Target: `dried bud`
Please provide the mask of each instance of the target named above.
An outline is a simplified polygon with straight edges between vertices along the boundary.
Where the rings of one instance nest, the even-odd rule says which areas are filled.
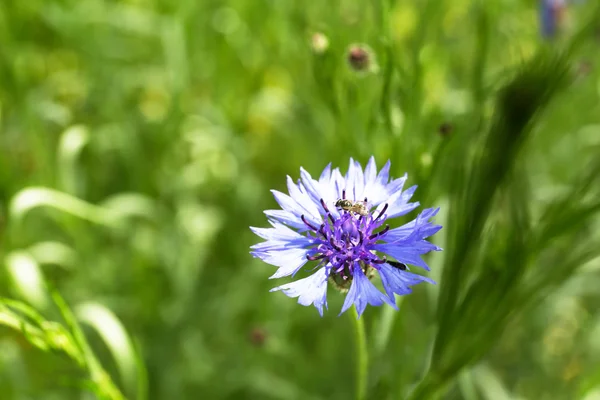
[[[452,124],[448,122],[446,122],[440,125],[438,130],[440,135],[443,137],[445,137],[449,136],[452,132],[454,128]]]
[[[264,344],[267,338],[267,332],[263,329],[259,327],[256,327],[251,330],[249,337],[250,341],[254,346],[258,347],[262,347]]]
[[[326,35],[322,34],[324,33],[317,32],[312,35],[311,40],[311,46],[314,53],[318,54],[322,54],[326,52],[328,50],[329,46],[329,41]]]
[[[592,63],[586,60],[582,60],[575,65],[575,74],[577,78],[584,78],[588,76],[589,76],[593,69]]]
[[[377,66],[374,53],[369,47],[365,45],[358,44],[350,46],[347,55],[347,60],[350,66],[354,71],[361,72],[376,72]]]

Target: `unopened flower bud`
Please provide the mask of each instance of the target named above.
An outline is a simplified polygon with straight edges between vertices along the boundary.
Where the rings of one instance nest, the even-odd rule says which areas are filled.
[[[329,46],[329,41],[326,35],[322,34],[324,33],[317,32],[312,35],[311,40],[311,46],[314,53],[318,54],[322,54],[326,52],[328,50]]]
[[[374,53],[368,46],[359,44],[351,45],[347,53],[347,60],[350,66],[354,71],[361,72],[376,72],[377,66]]]
[[[438,129],[440,136],[445,137],[449,136],[452,132],[454,128],[452,124],[448,122],[444,122],[446,123],[441,124]]]
[[[262,347],[264,344],[267,338],[267,332],[263,329],[259,327],[256,327],[251,330],[249,337],[250,341],[254,346],[258,347]]]
[[[575,65],[575,74],[577,78],[584,78],[590,75],[593,69],[593,67],[590,61],[586,60],[582,60]]]

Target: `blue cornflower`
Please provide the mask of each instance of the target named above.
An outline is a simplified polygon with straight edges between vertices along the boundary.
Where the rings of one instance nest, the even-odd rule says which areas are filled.
[[[539,13],[541,32],[542,36],[546,38],[553,38],[557,33],[564,22],[566,10],[566,0],[539,0]]]
[[[253,232],[267,241],[252,246],[252,255],[279,268],[270,278],[293,277],[308,261],[317,262],[314,273],[307,277],[275,288],[270,291],[281,291],[289,297],[297,297],[300,304],[307,306],[313,304],[323,316],[323,306],[328,307],[326,298],[328,282],[338,289],[347,293],[340,315],[354,303],[360,317],[368,304],[379,306],[386,302],[396,309],[395,295],[404,295],[412,292],[410,286],[422,282],[436,283],[431,279],[409,272],[406,263],[430,270],[420,256],[433,250],[442,250],[424,239],[439,231],[442,227],[429,221],[440,209],[425,209],[413,221],[392,230],[386,223],[387,219],[404,215],[418,207],[419,203],[408,203],[417,186],[402,190],[408,175],[389,181],[390,161],[378,172],[372,156],[364,171],[359,163],[351,159],[346,175],[342,176],[338,168],[331,170],[331,164],[326,167],[317,181],[301,167],[301,178],[296,184],[288,175],[287,180],[289,195],[273,190],[274,197],[282,209],[265,211],[272,228],[251,228]],[[371,281],[377,272],[380,276],[385,294],[378,290]]]

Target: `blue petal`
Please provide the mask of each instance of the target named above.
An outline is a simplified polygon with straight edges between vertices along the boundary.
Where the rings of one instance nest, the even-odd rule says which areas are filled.
[[[288,191],[291,198],[295,200],[298,204],[304,211],[305,217],[309,215],[313,217],[313,219],[321,219],[320,214],[316,204],[307,193],[306,191],[302,190],[295,184],[290,176],[287,176],[287,181]],[[303,189],[302,185],[300,185]]]
[[[333,217],[339,217],[339,213],[335,206],[336,201],[340,198],[337,193],[335,185],[330,182],[326,184],[322,184],[318,181],[314,180],[308,172],[301,168],[301,177],[304,188],[317,206],[319,213],[324,215],[325,211],[321,203],[322,198]],[[332,177],[335,176],[335,171],[333,171]]]
[[[365,186],[368,187],[371,185],[374,185],[377,181],[377,171],[376,162],[374,156],[371,156],[366,166],[364,174],[365,182]]]
[[[374,158],[371,157],[365,170],[364,177],[365,185],[362,198],[367,197],[370,207],[377,206],[387,201],[393,193],[387,189],[387,172],[385,179],[380,180],[376,174],[376,166]],[[388,171],[389,169],[389,161],[388,163]]]
[[[354,160],[350,157],[349,165],[345,177],[345,185],[344,189],[346,193],[346,197],[350,199],[350,200],[354,200],[355,177]]]
[[[253,233],[262,238],[268,241],[284,241],[293,242],[299,240],[310,240],[296,231],[289,228],[285,225],[277,222],[269,221],[273,228],[264,228],[250,227]]]
[[[342,196],[342,191],[346,189],[347,184],[346,180],[342,175],[339,168],[335,168],[332,172],[332,176],[330,184],[333,191],[333,195],[336,199],[340,199]]]
[[[400,245],[397,243],[384,243],[372,245],[372,249],[384,253],[393,257],[400,262],[421,267],[429,271],[430,269],[420,256],[421,255],[436,249],[436,246],[430,245],[434,248],[423,248],[423,244],[419,243],[407,245]]]
[[[416,202],[412,203],[407,203],[400,206],[394,207],[390,212],[390,209],[386,212],[387,218],[393,218],[405,215],[412,211],[416,209],[420,206],[420,202]]]
[[[370,280],[366,277],[358,263],[354,263],[353,278],[352,284],[344,302],[340,315],[346,311],[354,303],[359,317],[364,311],[368,303],[374,306],[381,306],[384,302],[389,304],[396,309],[397,309],[395,302],[391,300],[377,289]]]
[[[362,167],[360,163],[350,158],[348,170],[345,177],[345,187],[343,188],[346,192],[346,197],[350,200],[359,201],[364,198],[364,177]]]
[[[408,202],[416,190],[417,186],[415,185],[403,192],[398,191],[394,194],[387,200],[388,208],[386,213],[388,218],[392,218],[404,215],[411,211],[415,209],[419,206],[419,202],[412,203],[408,203]]]
[[[440,225],[435,225],[427,221],[438,213],[439,208],[430,208],[424,210],[418,215],[416,219],[400,227],[391,230],[385,234],[385,240],[388,242],[394,242],[406,239],[410,237],[416,240],[421,240],[433,235],[442,228]]]
[[[330,183],[331,175],[331,163],[329,163],[323,171],[319,179],[319,183],[320,183],[323,185],[327,185]]]
[[[307,193],[312,199],[315,204],[320,204],[320,199],[324,197],[322,192],[322,186],[319,182],[314,180],[310,174],[303,168],[300,169],[302,183]]]
[[[304,264],[308,261],[306,257],[309,251],[308,249],[303,249],[293,248],[291,249],[272,251],[254,251],[250,253],[254,256],[269,264],[279,267],[278,270],[268,279],[273,279],[291,275],[293,275],[301,269]]]
[[[383,186],[387,185],[389,180],[389,173],[391,164],[389,160],[388,160],[382,169],[378,174],[376,179],[379,184]]]
[[[250,248],[256,251],[279,251],[288,249],[293,248],[306,248],[314,244],[315,244],[315,240],[309,237],[298,235],[298,237],[292,239],[278,240],[268,240],[251,246]],[[256,230],[260,228],[250,228]],[[268,228],[263,230],[269,230]]]
[[[365,185],[365,181],[363,171],[361,164],[357,160],[354,163],[354,173],[355,179],[353,192],[355,201],[359,201],[363,200],[365,196],[364,191]]]
[[[307,220],[313,224],[317,226],[322,223],[322,217],[318,214],[314,215],[308,210],[300,204],[293,198],[283,193],[276,190],[271,190],[276,200],[282,209],[293,214],[300,219],[303,214]]]
[[[403,176],[394,180],[385,186],[385,188],[389,195],[390,196],[394,195],[396,192],[401,191],[405,183],[409,176],[405,173]]]
[[[429,278],[398,269],[388,264],[382,264],[379,269],[379,273],[385,290],[389,298],[395,302],[395,298],[394,294],[405,295],[412,292],[411,286],[423,282],[428,282],[434,284],[436,283]]]
[[[267,210],[263,212],[268,216],[268,218],[278,221],[289,226],[297,229],[300,231],[304,231],[308,230],[307,226],[303,222],[300,217],[290,212],[282,210]]]
[[[313,274],[306,278],[277,287],[270,290],[271,292],[280,290],[289,297],[293,298],[298,297],[298,303],[305,306],[313,304],[317,309],[320,315],[323,316],[323,306],[327,307],[326,295],[327,293],[327,279],[328,277],[326,268],[321,268]]]

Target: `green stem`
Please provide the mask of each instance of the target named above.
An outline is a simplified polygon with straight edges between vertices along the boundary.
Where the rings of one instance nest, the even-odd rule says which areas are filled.
[[[351,317],[354,327],[356,339],[356,375],[357,373],[356,382],[356,400],[366,400],[368,371],[368,354],[365,330],[363,320],[358,317],[358,314],[355,306],[352,307],[352,312],[348,314]]]
[[[376,357],[383,356],[387,347],[395,321],[400,314],[392,307],[384,307],[381,311],[379,320],[373,330],[373,349]],[[400,308],[405,296],[397,296],[396,303],[397,307]]]
[[[407,400],[434,400],[439,398],[445,387],[445,383],[428,374],[414,389],[407,398]]]

